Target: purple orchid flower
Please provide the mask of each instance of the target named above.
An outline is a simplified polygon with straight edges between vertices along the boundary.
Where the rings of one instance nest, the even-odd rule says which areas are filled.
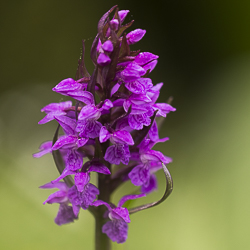
[[[64,135],[66,136],[61,136],[55,143],[52,148],[52,150],[64,149],[67,153],[65,159],[66,166],[62,174],[54,181],[53,180],[54,183],[60,180],[66,176],[77,170],[81,168],[83,163],[83,155],[78,149],[86,144],[88,140],[88,138],[83,138],[76,135]]]
[[[142,189],[148,193],[156,189],[157,185],[155,178],[155,177],[151,175],[158,170],[161,169],[162,163],[167,164],[173,161],[170,157],[164,156],[161,152],[150,149],[158,142],[164,142],[168,140],[169,139],[167,136],[166,138],[155,140],[157,141],[152,141],[149,139],[144,139],[140,145],[139,146],[139,153],[140,161],[141,163],[134,167],[132,171],[128,174],[128,176],[131,180],[132,183],[136,186],[143,186]]]
[[[92,205],[93,202],[96,198],[98,194],[99,196],[99,191],[97,187],[90,183],[87,183],[84,187],[83,191],[81,192],[79,192],[75,184],[69,189],[68,193],[69,199],[72,204],[73,208],[73,211],[75,215],[79,213],[80,208],[84,209],[84,210],[88,209],[89,206]]]
[[[83,169],[83,171],[79,172],[76,173],[74,178],[76,187],[79,192],[83,192],[85,185],[89,183],[90,179],[90,173],[93,172],[100,173],[106,175],[110,175],[111,173],[109,169],[103,164],[98,161],[96,161],[92,160],[84,164]],[[87,167],[87,171],[86,169]]]
[[[60,205],[58,213],[55,219],[55,223],[58,225],[61,225],[73,222],[76,219],[78,219],[78,212],[76,215],[73,211],[73,208],[67,204],[70,202],[68,194],[69,188],[66,184],[62,182],[57,182],[59,183],[51,184],[53,183],[48,183],[42,186],[40,186],[40,188],[45,189],[50,188],[48,189],[57,188],[60,190],[50,195],[43,203],[44,204],[49,203],[47,204],[59,203]]]
[[[85,164],[85,169],[87,166],[88,170],[84,172],[79,172],[75,173],[75,178],[74,176],[75,184],[69,190],[69,199],[71,202],[73,206],[73,210],[75,214],[79,214],[78,213],[81,207],[85,210],[91,205],[96,198],[97,195],[99,195],[99,191],[97,187],[90,183],[90,172],[95,172],[107,175],[111,174],[110,170],[103,164],[94,161],[90,161],[86,163]],[[84,165],[83,168],[84,170]]]
[[[102,144],[108,140],[111,140],[109,141],[115,145],[113,145],[108,147],[105,154],[104,159],[112,164],[120,164],[120,162],[124,163],[126,165],[128,164],[130,155],[129,149],[129,145],[134,145],[134,142],[132,137],[128,131],[124,130],[119,130],[111,132],[109,132],[107,128],[103,126],[100,131],[100,134],[99,139]]]
[[[102,112],[106,111],[113,107],[113,105],[111,101],[107,99],[100,105],[95,106],[93,102],[83,107],[78,117],[77,128],[76,126],[76,131],[79,132],[79,136],[84,137],[95,138],[99,136],[100,128],[101,130],[102,125],[98,120],[102,114]]]
[[[108,216],[110,220],[104,224],[102,228],[102,232],[107,234],[108,237],[113,241],[119,243],[123,243],[126,241],[128,233],[128,223],[130,223],[130,221],[129,212],[127,208],[121,206],[126,202],[126,201],[143,197],[145,197],[145,194],[140,194],[136,195],[127,195],[121,198],[119,202],[118,201],[118,206],[116,207],[105,202],[100,200],[98,200],[92,203],[92,206],[96,206],[105,205],[109,211]]]

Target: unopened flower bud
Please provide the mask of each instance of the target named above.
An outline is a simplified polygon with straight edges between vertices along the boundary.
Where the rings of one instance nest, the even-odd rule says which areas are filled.
[[[104,43],[102,46],[102,48],[105,52],[109,53],[113,51],[113,45],[111,41],[109,40],[105,42]]]
[[[129,45],[133,44],[141,40],[145,34],[146,32],[146,30],[139,29],[135,29],[137,30],[131,31],[131,32],[127,34],[126,39],[127,37],[127,41]]]
[[[111,60],[108,55],[104,54],[105,53],[100,53],[100,55],[98,57],[97,62],[100,66],[104,66],[108,65],[111,61]]]

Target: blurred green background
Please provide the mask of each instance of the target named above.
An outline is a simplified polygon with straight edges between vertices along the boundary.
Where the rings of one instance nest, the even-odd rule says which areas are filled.
[[[250,136],[250,35],[250,1],[212,1],[156,0],[151,2],[127,0],[113,1],[81,1],[17,0],[15,1],[1,1],[0,16],[1,33],[0,60],[1,83],[0,89],[0,190],[2,204],[0,210],[0,249],[94,249],[94,220],[88,212],[81,211],[80,218],[76,223],[60,227],[56,226],[53,221],[58,209],[57,205],[41,205],[50,193],[49,189],[40,191],[37,187],[59,176],[50,155],[34,160],[31,155],[36,152],[41,142],[52,138],[56,126],[53,122],[39,127],[37,123],[43,116],[39,109],[51,102],[58,102],[66,99],[50,90],[63,78],[74,77],[82,39],[86,39],[87,56],[95,34],[98,20],[112,5],[119,4],[120,9],[127,9],[131,11],[126,20],[136,19],[133,28],[142,28],[147,30],[146,37],[133,48],[149,51],[160,56],[158,65],[151,75],[154,83],[165,82],[160,99],[163,103],[170,95],[174,97],[173,105],[178,111],[168,115],[160,136],[170,136],[170,141],[156,147],[173,158],[173,162],[168,166],[174,180],[174,191],[168,200],[159,206],[131,216],[128,241],[123,245],[114,244],[113,249],[201,250],[250,249],[249,230],[249,218]],[[165,187],[163,173],[159,171],[159,190],[141,201],[149,202],[160,198]],[[117,195],[125,192],[132,187],[128,183],[119,190]],[[86,66],[91,71],[93,66],[86,55]]]

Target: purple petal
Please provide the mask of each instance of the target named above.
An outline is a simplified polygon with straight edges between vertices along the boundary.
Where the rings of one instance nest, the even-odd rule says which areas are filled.
[[[155,120],[154,120],[152,125],[150,129],[148,135],[149,133],[149,138],[153,141],[157,141],[159,139],[158,130],[157,124]]]
[[[165,163],[163,164],[167,164],[173,161],[172,160],[170,157],[168,157],[163,155],[160,151],[150,150],[145,153],[146,154],[141,155],[141,160],[142,162],[159,161]]]
[[[105,126],[103,126],[100,130],[99,139],[101,144],[102,143],[103,143],[107,141],[111,136],[111,135]]]
[[[97,207],[103,205],[105,205],[108,209],[109,210],[111,211],[112,209],[109,204],[101,200],[97,200],[95,201],[90,205]]]
[[[129,131],[131,130],[128,123],[128,117],[124,117],[126,118],[120,119],[118,120],[116,125],[116,129],[119,130],[125,130]]]
[[[132,103],[139,105],[143,105],[147,103],[152,101],[147,95],[143,94],[131,94],[129,98],[129,101],[130,99]]]
[[[110,57],[107,55],[103,53],[100,53],[98,57],[97,62],[100,66],[104,66],[108,65],[111,61]]]
[[[128,175],[131,180],[132,183],[136,186],[140,186],[144,184],[144,185],[148,183],[150,176],[149,168],[144,165],[139,165],[134,168],[133,169]]]
[[[66,115],[66,112],[58,110],[59,111],[54,111],[47,114],[43,119],[38,122],[38,124],[44,124],[48,122],[53,120],[54,118],[55,120],[55,116],[62,116]]]
[[[87,183],[89,183],[90,179],[90,177],[88,173],[84,173],[80,172],[81,173],[76,173],[74,178],[76,187],[78,188],[76,189],[80,192],[83,192],[84,188]]]
[[[150,73],[156,66],[158,61],[157,60],[153,60],[155,61],[152,61],[144,66],[143,67],[145,71],[148,71],[148,69]]]
[[[112,97],[114,93],[115,94],[118,90],[121,84],[120,83],[119,81],[118,83],[116,83],[113,87],[111,91],[111,95]]]
[[[83,164],[83,158],[81,154],[75,150],[72,150],[68,152],[67,157],[66,164],[66,168],[69,170],[75,171],[81,168]]]
[[[130,100],[131,99],[126,99],[123,103],[123,107],[126,112],[128,112],[129,109],[132,104]]]
[[[129,63],[127,67],[122,71],[121,76],[125,82],[134,81],[136,80],[145,74],[147,72],[142,67],[137,64],[133,62],[131,63]]]
[[[137,105],[132,103],[130,99],[126,100],[125,100],[123,104],[123,107],[126,112],[128,112],[130,106],[132,105],[132,109],[130,114],[142,114],[147,113],[148,109],[152,107],[151,106],[143,102],[141,104]]]
[[[51,153],[52,151],[52,141],[47,141],[43,143],[42,143],[39,148],[40,151],[37,153],[33,154],[33,157],[38,158],[48,153]]]
[[[63,129],[65,133],[66,134],[71,135],[75,134],[76,121],[75,120],[70,118],[66,116],[55,116],[55,120],[60,124]]]
[[[86,104],[89,105],[93,104],[94,103],[94,99],[92,93],[91,93],[87,91],[80,90],[72,92],[67,92],[67,95]]]
[[[101,113],[98,108],[97,109],[95,105],[87,105],[82,108],[80,113],[78,117],[79,120],[89,119],[93,119],[97,120],[101,115]]]
[[[70,188],[69,188],[68,192],[68,196],[71,203],[75,205],[80,206],[81,202],[81,192],[78,191],[76,185],[74,185]]]
[[[113,107],[113,103],[108,99],[106,99],[103,104],[101,108],[101,110],[106,109],[104,110],[108,110]]]
[[[129,195],[123,196],[120,200],[118,204],[118,207],[121,207],[126,201],[135,199],[147,196],[144,194],[138,194],[136,195]]]
[[[145,113],[146,117],[148,117],[152,116],[153,112],[151,112],[149,111],[151,110],[153,111],[153,109],[150,104],[145,104],[147,103],[141,104],[133,104],[132,102],[132,110],[130,114],[133,115],[144,115]]]
[[[92,184],[89,183],[85,185],[83,192],[79,192],[76,187],[75,185],[70,188],[68,192],[68,196],[73,206],[73,204],[76,206],[80,206],[84,209],[87,209],[90,204],[91,206],[94,200],[95,200],[97,195],[99,195],[99,190]]]
[[[140,156],[139,152],[131,152],[131,156],[130,159],[131,161],[135,161],[140,162]]]
[[[151,175],[150,178],[148,185],[144,186],[146,185],[142,185],[141,188],[141,192],[146,194],[150,193],[155,190],[157,190],[157,180],[155,176],[156,175]]]
[[[59,93],[62,93],[70,91],[80,90],[82,87],[82,85],[74,80],[75,79],[69,78],[67,79],[66,79],[62,81],[53,88],[52,90]]]
[[[155,85],[154,85],[151,90],[154,92],[160,91],[161,87],[162,89],[163,83],[159,83]]]
[[[149,139],[144,138],[140,144],[139,146],[140,152],[141,155],[143,152],[146,152],[151,149],[150,144],[151,140]]]
[[[70,135],[63,135],[65,136],[61,136],[55,143],[52,148],[52,150],[57,150],[63,147],[64,149],[68,148],[72,148],[77,145],[76,144],[77,140],[78,140],[76,136]]]
[[[127,208],[119,207],[112,209],[112,212],[111,210],[110,215],[111,219],[118,219],[118,220],[122,218],[125,222],[130,223],[129,212]]]
[[[109,174],[111,174],[110,170],[104,165],[105,164],[94,162],[96,163],[92,163],[88,170],[88,172],[96,172],[108,175]]]
[[[150,160],[154,161],[154,158],[156,162],[157,160],[157,159],[165,164],[171,163],[172,162],[172,158],[166,156],[159,151],[151,150],[147,152],[149,153],[147,154],[150,154],[149,159],[150,157]]]
[[[102,230],[103,233],[107,234],[108,237],[114,242],[120,243],[124,243],[126,241],[128,232],[128,226],[126,222],[122,220],[116,220],[112,221],[109,221],[105,224],[103,225]]]
[[[74,204],[72,204],[73,210],[74,215],[77,216],[78,216],[80,210],[80,206],[78,206]]]
[[[62,182],[59,182],[55,183],[48,183],[41,186],[38,188],[47,189],[47,188],[50,189],[57,188],[61,190],[62,191],[67,192],[69,188],[68,187],[66,184],[67,183]]]
[[[77,144],[78,148],[83,146],[88,142],[89,138],[79,138],[77,142]]]
[[[165,103],[157,103],[153,105],[154,109],[157,110],[158,110],[157,115],[162,115],[160,116],[166,117],[166,113],[167,114],[172,111],[173,112],[177,110],[169,104]]]
[[[150,62],[151,61],[155,60],[159,58],[160,57],[149,52],[141,52],[143,53],[139,53],[135,58],[134,62],[135,62],[140,65],[144,65]]]
[[[68,202],[68,200],[67,193],[63,191],[58,191],[54,193],[49,196],[43,203],[44,204],[49,203],[47,204],[59,203],[63,203]]]
[[[166,141],[170,139],[167,137],[163,137],[165,138],[157,139],[154,141],[150,138],[148,145],[148,146],[147,150],[143,150],[146,151],[150,149],[156,144],[160,142],[161,143]]]
[[[169,137],[166,137],[159,139],[155,141],[156,143],[160,142],[164,142],[169,140]]]
[[[55,223],[60,226],[64,224],[65,224],[69,223],[74,222],[75,219],[79,219],[78,218],[74,213],[72,207],[67,205],[68,204],[60,204],[59,210],[57,215],[55,219]]]
[[[72,102],[70,101],[65,101],[67,102],[53,103],[49,104],[43,108],[42,107],[41,112],[49,113],[49,112],[61,110],[62,111],[66,109],[70,109],[68,108],[72,107]]]
[[[118,107],[123,106],[123,104],[125,100],[126,99],[121,99],[123,98],[119,99],[118,99],[113,102],[114,107]]]
[[[99,191],[97,187],[95,187],[92,183],[91,185],[90,183],[85,186],[85,189],[83,193],[81,206],[83,209],[87,209],[89,205],[91,205],[96,198],[98,194],[99,196]]]
[[[163,85],[163,83],[159,83],[157,84],[150,89],[147,93],[147,94],[150,98],[152,101],[152,103],[155,103],[159,96],[160,90]]]
[[[104,159],[112,164],[114,164],[119,165],[120,163],[121,162],[125,164],[126,165],[128,164],[130,155],[129,148],[127,144],[119,145],[119,144],[117,145],[113,145],[109,147],[108,148],[106,151],[104,158]]]
[[[100,38],[99,37],[97,48],[98,53],[102,45]]]
[[[110,40],[106,40],[108,41],[104,42],[103,46],[102,44],[102,49],[106,52],[112,52],[113,50],[113,45],[111,41]]]
[[[141,40],[145,34],[146,32],[146,30],[138,29],[135,30],[130,32],[129,32],[126,37],[127,39],[128,44],[130,45],[135,43]]]
[[[59,177],[54,180],[51,181],[51,182],[54,186],[56,184],[61,180],[66,177],[66,176],[75,174],[75,171],[67,170],[69,169],[64,169],[62,173]]]
[[[141,130],[143,128],[143,124],[145,126],[149,126],[151,123],[151,119],[145,114],[134,114],[136,115],[130,114],[128,120],[129,124],[131,128],[137,130]]]
[[[127,89],[131,91],[132,93],[139,94],[146,94],[146,90],[148,90],[152,85],[152,80],[149,78],[140,78],[132,82],[126,83],[126,85],[125,85]]]
[[[119,130],[114,132],[112,138],[115,143],[125,143],[129,145],[134,145],[134,143],[133,139],[131,135],[128,131],[123,130]]]

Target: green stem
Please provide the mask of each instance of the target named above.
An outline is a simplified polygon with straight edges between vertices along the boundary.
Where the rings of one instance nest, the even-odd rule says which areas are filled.
[[[106,207],[104,206],[99,206],[96,211],[95,218],[95,250],[111,250],[111,244],[110,240],[107,236],[106,234],[102,233],[102,228],[106,221],[106,220],[103,216],[106,211]],[[99,174],[98,177],[98,185],[100,192],[98,199],[104,201],[108,203],[110,202],[110,186],[109,184],[110,180],[110,176],[106,176]]]

